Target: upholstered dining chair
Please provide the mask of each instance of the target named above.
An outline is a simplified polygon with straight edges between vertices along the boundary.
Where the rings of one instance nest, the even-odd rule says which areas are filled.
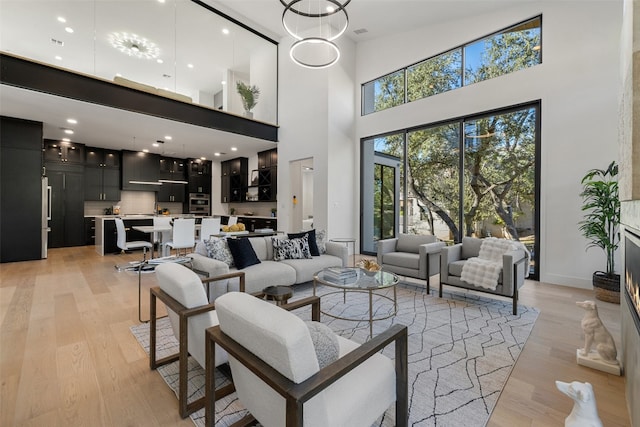
[[[241,289],[244,290],[244,272],[236,272],[217,277],[201,280],[197,274],[185,266],[175,263],[168,262],[158,265],[155,269],[159,285],[150,290],[150,368],[154,370],[163,365],[179,360],[179,380],[178,395],[180,415],[184,418],[204,406],[204,397],[189,403],[187,394],[188,374],[188,356],[191,355],[204,369],[205,365],[205,332],[206,328],[217,325],[218,321],[214,303],[208,303],[204,285],[210,284],[233,277],[239,277]],[[167,308],[169,319],[175,336],[179,343],[179,353],[158,360],[156,347],[157,309],[157,302],[159,298]],[[219,366],[227,363],[227,353],[220,349],[216,356],[214,366]],[[233,392],[233,385],[228,385],[214,392],[221,397]]]
[[[185,253],[190,250],[195,246],[195,218],[178,218],[173,221],[173,225],[172,240],[168,242],[164,243],[164,247],[168,249],[164,251],[165,255],[169,255],[170,249],[175,249],[177,254],[179,254],[181,249],[183,249]]]
[[[123,220],[120,218],[115,218],[114,220],[116,225],[117,237],[117,246],[122,252],[143,248],[143,261],[146,260],[146,251],[153,248],[153,244],[149,242],[145,241],[126,241],[126,232]]]
[[[161,247],[163,243],[171,240],[171,230],[160,232],[153,232],[153,242],[158,245],[158,252],[162,251]],[[154,216],[153,221],[153,227],[163,227],[165,226],[170,228],[171,224],[171,216]]]
[[[407,342],[407,327],[397,324],[362,345],[334,334],[324,325],[309,325],[295,315],[279,307],[245,293],[229,292],[217,298],[216,303],[219,325],[207,329],[206,425],[213,427],[215,423],[215,397],[209,391],[215,383],[215,371],[213,367],[220,348],[227,352],[235,387],[240,401],[251,414],[235,425],[248,425],[256,420],[264,427],[300,426],[313,427],[341,426],[360,427],[370,426],[395,403],[396,426],[403,427],[408,423]],[[390,343],[395,343],[395,362],[380,353]],[[320,353],[330,349],[336,358],[328,360]],[[311,330],[319,332],[322,339],[314,344]]]

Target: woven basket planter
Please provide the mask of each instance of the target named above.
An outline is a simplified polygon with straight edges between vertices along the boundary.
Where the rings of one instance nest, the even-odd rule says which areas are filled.
[[[620,276],[618,273],[612,277],[607,276],[606,273],[598,271],[594,273],[592,279],[596,298],[602,301],[620,304]]]

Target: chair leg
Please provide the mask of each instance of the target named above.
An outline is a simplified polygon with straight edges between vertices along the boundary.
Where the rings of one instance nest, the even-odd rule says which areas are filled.
[[[442,298],[443,288],[443,284],[441,281],[439,284],[439,297]]]
[[[513,299],[513,310],[512,308],[513,315],[517,315],[517,305],[518,295],[518,291],[517,286],[514,290]]]

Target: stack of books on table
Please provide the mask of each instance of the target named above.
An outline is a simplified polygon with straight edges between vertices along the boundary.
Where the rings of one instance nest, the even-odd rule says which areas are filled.
[[[326,269],[324,274],[326,278],[332,280],[343,281],[348,279],[352,279],[357,277],[357,273],[355,269],[334,267],[330,267]]]

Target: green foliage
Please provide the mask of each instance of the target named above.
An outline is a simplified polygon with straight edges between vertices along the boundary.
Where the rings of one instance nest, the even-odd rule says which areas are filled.
[[[245,111],[250,112],[254,108],[257,103],[260,94],[260,90],[256,85],[250,86],[239,80],[236,84],[237,91],[241,97],[243,105]]]
[[[620,213],[620,203],[618,195],[618,184],[617,179],[618,167],[614,160],[606,169],[593,169],[587,172],[581,182],[583,190],[580,194],[583,200],[582,211],[585,212],[583,220],[579,222],[581,232],[589,241],[587,248],[596,247],[604,250],[607,258],[606,275],[612,278],[615,273],[615,250],[619,247],[620,235],[619,231]]]

